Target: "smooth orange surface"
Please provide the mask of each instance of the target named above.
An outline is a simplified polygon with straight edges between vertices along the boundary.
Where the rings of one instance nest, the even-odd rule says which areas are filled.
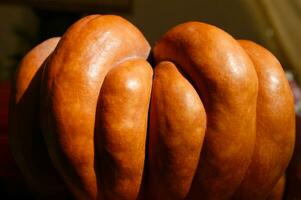
[[[49,61],[46,66],[44,79],[42,81],[42,106],[41,111],[42,123],[42,127],[50,155],[54,164],[60,173],[68,187],[75,195],[79,199],[95,199],[99,196],[94,165],[97,158],[94,154],[94,136],[96,109],[100,91],[103,81],[107,73],[113,68],[128,60],[143,59],[147,58],[150,49],[148,44],[141,33],[131,24],[120,17],[109,15],[104,16],[96,15],[92,15],[84,18],[72,25],[63,36]]]
[[[98,154],[99,161],[97,164],[96,172],[98,172],[99,188],[101,193],[102,199],[137,199],[141,187],[145,158],[145,152],[148,117],[148,112],[152,82],[153,71],[151,67],[146,61],[142,60],[133,60],[125,62],[110,71],[107,75],[102,86],[97,109],[97,115],[95,139],[96,150]]]
[[[31,51],[22,61],[16,76],[11,112],[11,138],[15,159],[25,175],[32,169],[47,161],[54,172],[58,172],[58,184],[63,182],[76,199],[84,200],[97,199],[214,199],[264,199],[270,195],[279,178],[283,175],[292,154],[294,145],[295,117],[293,99],[281,66],[275,57],[265,49],[254,43],[247,41],[237,41],[221,29],[204,23],[192,22],[181,24],[171,29],[159,39],[153,50],[156,63],[153,70],[146,60],[150,50],[149,44],[138,29],[121,17],[110,15],[91,15],[80,20],[71,26],[57,44],[49,44],[47,53],[43,54],[39,51],[33,50],[33,58]],[[50,182],[45,179],[47,167],[41,166],[39,170],[45,173],[32,173],[32,178],[27,181],[33,184],[40,183],[39,187],[48,189]],[[19,102],[27,92],[32,95],[28,100],[26,106],[19,107]],[[32,145],[26,135],[40,142],[35,150],[24,147]],[[42,157],[29,157],[38,154]],[[43,74],[37,70],[43,69]]]
[[[147,186],[147,197],[150,199],[184,199],[190,189],[195,172],[197,167],[205,133],[206,123],[206,115],[204,107],[197,93],[193,87],[183,76],[173,64],[169,62],[162,62],[156,66],[152,93],[150,117],[150,125],[148,155],[148,164],[146,175],[149,182]]]
[[[253,62],[259,81],[259,88],[257,101],[256,130],[256,142],[250,166],[235,196],[238,199],[265,199],[274,186],[280,178],[287,167],[293,153],[295,137],[295,126],[294,107],[294,99],[282,68],[278,60],[268,51],[255,43],[248,41],[239,41],[242,46],[248,54]]]
[[[205,107],[207,119],[205,138],[200,158],[200,163],[193,181],[191,190],[189,196],[192,199],[216,199],[221,200],[230,198],[240,184],[249,165],[254,147],[256,134],[255,130],[256,110],[256,102],[258,90],[258,81],[255,70],[251,61],[247,55],[237,42],[229,35],[223,31],[213,26],[197,22],[189,22],[177,26],[168,31],[158,42],[154,49],[154,56],[157,62],[164,61],[170,61],[176,64],[178,68],[186,74],[200,96]]]

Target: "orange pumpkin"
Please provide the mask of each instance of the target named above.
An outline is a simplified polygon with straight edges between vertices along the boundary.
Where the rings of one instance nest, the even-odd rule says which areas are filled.
[[[146,60],[150,50],[149,44],[139,30],[121,17],[109,15],[91,15],[80,20],[71,26],[61,38],[50,39],[39,45],[25,56],[16,73],[15,82],[10,111],[10,140],[14,155],[29,185],[41,198],[66,198],[69,190],[76,199],[260,199],[265,199],[270,193],[287,166],[292,154],[295,136],[293,97],[281,66],[275,57],[265,49],[250,41],[237,41],[228,34],[214,26],[198,22],[192,22],[181,24],[170,30],[157,42],[154,48],[154,56],[156,63],[154,70]]]

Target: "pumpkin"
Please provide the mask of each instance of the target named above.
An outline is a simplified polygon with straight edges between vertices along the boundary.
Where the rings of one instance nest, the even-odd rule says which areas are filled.
[[[261,46],[249,41],[237,41],[219,28],[200,22],[190,22],[178,25],[167,32],[156,44],[153,50],[155,63],[154,70],[147,61],[150,49],[149,45],[140,31],[123,18],[111,15],[91,15],[80,20],[71,26],[62,37],[48,40],[37,46],[24,57],[16,73],[10,110],[10,140],[14,156],[28,183],[39,196],[45,198],[67,198],[69,190],[76,199],[255,199],[264,199],[269,195],[286,168],[291,157],[294,145],[295,129],[293,98],[281,65],[273,55]]]
[[[29,52],[22,60],[15,74],[11,93],[9,113],[9,139],[12,153],[30,189],[41,199],[53,199],[55,194],[60,194],[63,198],[64,189],[64,185],[52,164],[45,144],[39,124],[39,113],[40,87],[42,67],[44,61],[57,45],[59,38],[52,38],[40,44]]]

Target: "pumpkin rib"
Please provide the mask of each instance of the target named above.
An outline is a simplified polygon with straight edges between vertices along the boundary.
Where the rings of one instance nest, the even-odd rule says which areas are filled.
[[[196,173],[188,199],[229,199],[233,194],[239,185],[250,163],[255,141],[255,122],[257,90],[258,89],[256,72],[250,60],[244,51],[232,37],[223,31],[213,26],[198,22],[188,22],[174,27],[161,37],[154,47],[154,55],[156,62],[165,61],[170,61],[176,63],[176,66],[185,72],[192,81],[204,104],[207,116],[207,128],[199,166]]]
[[[64,179],[68,187],[78,199],[97,199],[98,193],[97,185],[94,167],[94,160],[98,159],[94,154],[94,131],[97,101],[103,80],[111,68],[115,67],[117,62],[135,57],[146,59],[149,52],[149,45],[140,32],[135,27],[125,20],[120,17],[110,15],[94,17],[87,21],[81,20],[75,23],[63,36],[51,59],[46,66],[45,77],[43,81],[42,108],[43,112],[42,117],[42,124],[44,136],[53,162],[56,167]]]
[[[150,65],[144,60],[140,59],[125,62],[111,70],[107,75],[102,86],[97,108],[95,140],[96,150],[98,154],[99,162],[96,169],[98,175],[99,187],[101,191],[101,199],[137,199],[141,186],[144,167],[148,114],[153,73]]]
[[[54,167],[50,159],[42,134],[40,127],[36,125],[39,120],[39,97],[42,72],[46,61],[55,48],[60,38],[56,37],[47,40],[39,44],[26,54],[20,63],[16,72],[15,73],[14,82],[10,99],[9,118],[9,141],[14,158],[23,174],[26,182],[38,198],[49,199],[64,199],[67,192],[63,182]]]
[[[197,167],[205,133],[206,125],[206,114],[202,103],[197,93],[191,84],[186,80],[173,63],[169,62],[161,62],[155,68],[155,73],[152,91],[150,119],[149,144],[148,151],[148,167],[146,172],[148,182],[147,187],[146,199],[185,199],[190,189],[193,178]]]
[[[252,60],[258,76],[259,84],[258,98],[257,99],[256,140],[254,152],[252,157],[252,161],[249,167],[248,171],[236,193],[233,199],[266,199],[272,189],[283,174],[292,156],[294,147],[295,135],[294,99],[283,70],[278,60],[268,51],[262,47],[250,41],[240,40],[239,42]]]

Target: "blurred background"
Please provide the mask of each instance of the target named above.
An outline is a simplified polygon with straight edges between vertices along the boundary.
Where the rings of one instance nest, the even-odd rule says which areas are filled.
[[[170,28],[180,23],[188,21],[202,21],[220,27],[238,39],[247,39],[255,41],[270,50],[280,61],[287,73],[296,98],[296,109],[299,113],[301,94],[298,84],[301,80],[301,0],[187,0],[183,1],[179,0],[93,0],[0,0],[0,107],[0,193],[10,198],[18,198],[22,195],[28,195],[9,151],[7,140],[7,116],[10,81],[19,62],[26,52],[39,43],[48,38],[62,35],[70,25],[80,18],[90,13],[111,14],[117,14],[123,16],[139,28],[145,35],[152,46],[158,38]]]

